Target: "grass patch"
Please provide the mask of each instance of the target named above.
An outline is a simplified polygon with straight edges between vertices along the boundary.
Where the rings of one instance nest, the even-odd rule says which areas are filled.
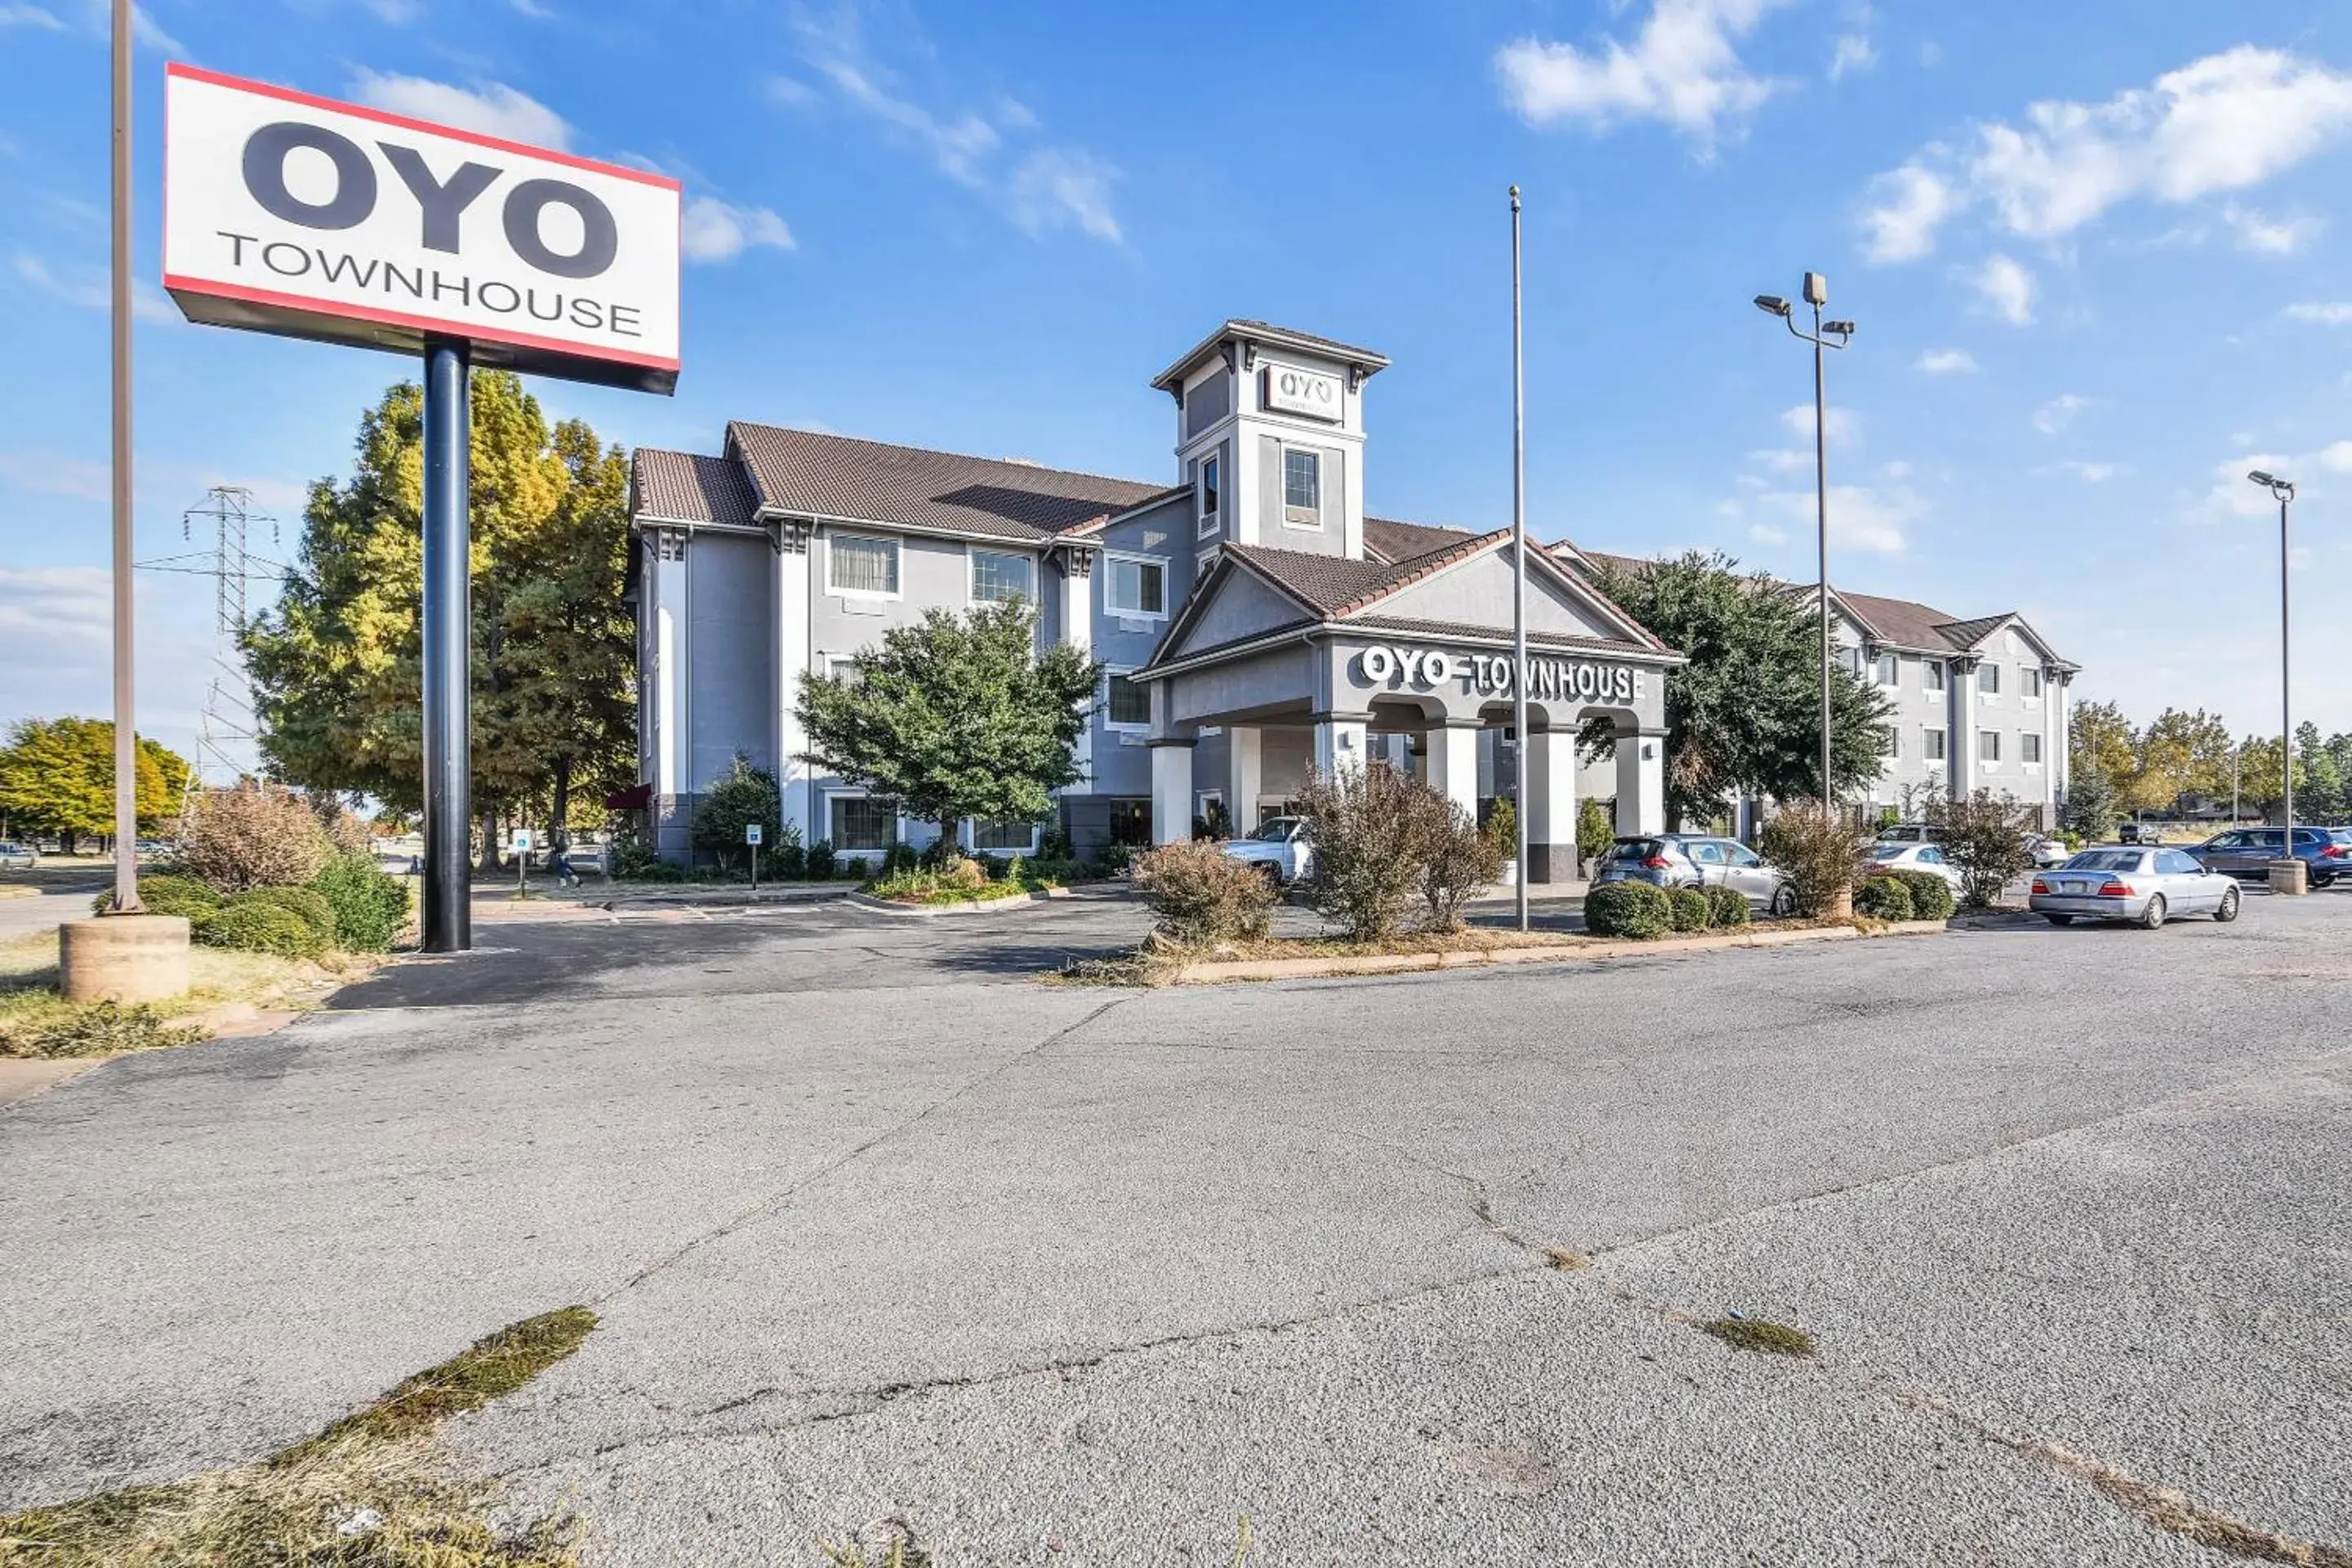
[[[189,950],[190,991],[182,997],[159,1005],[72,1004],[58,994],[58,940],[54,932],[36,932],[0,942],[0,1058],[91,1058],[180,1046],[206,1037],[203,1028],[173,1021],[215,1005],[241,1002],[291,1007],[305,1007],[325,992],[364,975],[383,961],[376,956],[333,952],[315,962],[196,945]]]
[[[213,1565],[348,1565],[362,1568],[577,1568],[580,1530],[571,1519],[541,1520],[505,1531],[490,1522],[490,1489],[456,1474],[434,1437],[440,1422],[511,1391],[575,1351],[597,1321],[585,1308],[568,1308],[514,1324],[403,1384],[362,1411],[260,1463],[212,1471],[181,1482],[121,1489],[0,1518],[0,1568],[209,1568]]]
[[[1767,1321],[1731,1316],[1706,1321],[1698,1325],[1703,1331],[1736,1348],[1764,1353],[1797,1358],[1811,1358],[1817,1350],[1814,1337],[1801,1329]]]
[[[190,1044],[205,1037],[202,1028],[173,1024],[152,1005],[122,1006],[110,1002],[79,1005],[68,1002],[50,991],[0,992],[0,1058],[62,1058],[110,1056]]]

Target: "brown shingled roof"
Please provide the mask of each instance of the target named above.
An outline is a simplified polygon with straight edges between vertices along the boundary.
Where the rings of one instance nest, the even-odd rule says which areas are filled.
[[[1367,517],[1364,521],[1364,542],[1368,552],[1390,563],[1399,563],[1453,545],[1473,537],[1465,531],[1449,527]]]
[[[633,457],[634,516],[666,521],[751,524],[757,503],[741,465],[732,459],[639,447]]]
[[[784,512],[888,524],[924,531],[1039,542],[1076,531],[1104,517],[1181,492],[1162,487],[1000,459],[983,458],[802,430],[732,421],[728,427],[729,451],[740,454],[761,504]]]

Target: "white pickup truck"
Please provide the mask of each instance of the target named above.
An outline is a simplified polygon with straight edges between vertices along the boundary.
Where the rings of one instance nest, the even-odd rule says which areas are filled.
[[[1267,820],[1252,837],[1226,841],[1222,849],[1226,856],[1260,868],[1276,887],[1286,887],[1313,874],[1313,846],[1306,819],[1294,816],[1279,816]]]

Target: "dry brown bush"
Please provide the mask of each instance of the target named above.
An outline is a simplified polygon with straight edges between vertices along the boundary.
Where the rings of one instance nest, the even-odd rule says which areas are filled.
[[[260,887],[308,883],[331,859],[335,848],[318,816],[299,795],[275,785],[249,784],[230,789],[204,791],[192,799],[180,839],[181,869],[226,894]]]

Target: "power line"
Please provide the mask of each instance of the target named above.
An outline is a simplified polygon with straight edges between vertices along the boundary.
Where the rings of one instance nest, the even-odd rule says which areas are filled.
[[[191,793],[209,782],[230,785],[250,770],[258,726],[252,691],[244,666],[241,640],[249,621],[248,587],[253,582],[284,581],[291,571],[282,563],[253,555],[248,544],[252,529],[267,523],[273,543],[282,545],[277,518],[255,512],[249,488],[222,484],[209,489],[205,500],[183,512],[184,539],[194,541],[200,521],[210,524],[211,548],[139,563],[141,570],[209,576],[215,584],[215,639],[205,698],[199,712],[196,745],[188,784]]]

